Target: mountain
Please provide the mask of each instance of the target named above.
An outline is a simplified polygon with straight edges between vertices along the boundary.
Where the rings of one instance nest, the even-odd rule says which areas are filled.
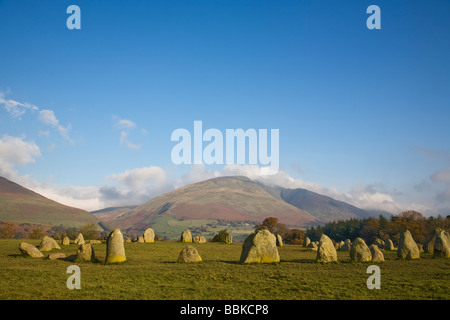
[[[304,189],[299,188],[295,189],[291,189],[280,187],[271,187],[265,186],[266,190],[276,197],[298,208],[308,212],[318,220],[322,222],[326,222],[342,220],[347,220],[352,218],[363,219],[376,215],[376,214],[359,208],[342,201],[336,200],[330,197],[326,196]]]
[[[21,186],[5,178],[0,177],[0,221],[49,225],[62,225],[66,227],[79,227],[83,225],[92,223],[96,224],[98,230],[104,230],[99,224],[100,221],[94,216],[88,212],[80,209],[63,205]]]
[[[221,177],[192,184],[161,195],[127,212],[118,214],[115,219],[110,220],[109,224],[114,227],[119,227],[127,231],[141,231],[153,224],[158,219],[164,217],[173,220],[211,220],[215,219],[220,220],[261,222],[266,218],[271,216],[279,218],[279,222],[287,225],[300,227],[316,223],[317,219],[307,212],[292,205],[274,196],[260,185],[245,177]]]
[[[136,205],[130,205],[128,206],[110,207],[99,210],[89,212],[92,214],[98,219],[104,223],[104,224],[109,225],[115,220],[119,218],[120,216],[137,207],[139,207]]]

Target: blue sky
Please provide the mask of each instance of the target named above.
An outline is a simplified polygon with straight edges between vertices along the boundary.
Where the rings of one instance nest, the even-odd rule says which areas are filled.
[[[143,201],[178,186],[225,174],[246,174],[252,178],[267,181],[268,177],[260,177],[257,169],[246,166],[239,168],[174,166],[170,158],[175,143],[170,141],[171,132],[179,127],[193,131],[193,120],[202,120],[204,129],[280,129],[280,173],[270,181],[292,187],[305,187],[363,207],[398,211],[412,208],[428,214],[450,214],[450,43],[448,17],[450,3],[444,0],[426,1],[220,1],[16,1],[0,1],[0,173],[55,200],[92,210],[103,206]],[[366,29],[367,7],[374,3],[381,8],[381,30]],[[68,30],[66,9],[71,3],[81,7],[81,30]]]

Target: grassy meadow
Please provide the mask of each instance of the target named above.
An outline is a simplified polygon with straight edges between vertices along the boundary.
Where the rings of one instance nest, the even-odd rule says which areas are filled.
[[[21,240],[0,240],[0,299],[52,299],[76,300],[81,299],[127,299],[140,300],[145,299],[174,300],[243,299],[255,300],[348,299],[352,300],[361,299],[450,299],[450,259],[434,259],[429,255],[423,253],[420,260],[406,261],[396,260],[396,252],[384,251],[386,262],[379,264],[381,271],[381,290],[369,290],[366,285],[367,278],[371,275],[366,273],[367,267],[373,263],[351,263],[348,252],[338,252],[339,263],[319,264],[314,261],[316,253],[298,246],[288,245],[279,248],[281,262],[274,264],[262,264],[242,265],[238,263],[241,251],[242,244],[232,244],[228,245],[220,243],[192,244],[203,258],[203,262],[196,264],[182,264],[176,262],[179,253],[186,244],[178,242],[166,241],[151,243],[125,243],[127,262],[114,265],[103,265],[106,249],[106,244],[93,245],[98,262],[72,262],[61,260],[38,259],[22,256],[18,248]],[[71,275],[66,273],[67,266],[77,264],[81,269],[81,290],[69,290],[66,286],[67,278]],[[54,252],[63,252],[68,256],[76,253],[78,245],[72,244]],[[25,240],[37,246],[40,240]]]

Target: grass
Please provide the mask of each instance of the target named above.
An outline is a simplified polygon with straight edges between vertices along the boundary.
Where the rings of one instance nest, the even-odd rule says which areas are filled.
[[[338,252],[339,262],[330,264],[314,263],[315,252],[295,246],[286,245],[278,249],[282,262],[274,264],[262,264],[242,265],[238,263],[241,251],[241,244],[227,245],[220,243],[192,244],[203,258],[203,262],[196,264],[182,264],[176,262],[178,254],[185,245],[179,242],[125,243],[127,262],[113,265],[103,265],[106,249],[106,244],[94,245],[95,255],[101,262],[94,263],[82,262],[56,261],[26,257],[21,255],[18,249],[21,240],[0,240],[0,299],[63,299],[67,300],[86,299],[127,299],[140,300],[144,299],[177,300],[181,299],[196,300],[219,299],[269,300],[332,299],[450,299],[450,259],[435,259],[423,253],[420,260],[408,261],[396,260],[396,252],[385,252],[386,262],[379,264],[381,271],[381,290],[367,290],[366,281],[370,275],[365,272],[370,263],[352,263],[347,252]],[[66,274],[67,267],[73,264],[78,265],[81,269],[81,290],[69,290],[66,286],[66,281],[70,274]],[[63,252],[68,256],[76,252],[77,245],[72,244],[56,251]],[[39,240],[26,240],[35,245],[39,245]]]

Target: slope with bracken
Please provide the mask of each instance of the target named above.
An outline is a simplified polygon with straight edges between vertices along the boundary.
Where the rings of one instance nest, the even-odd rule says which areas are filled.
[[[130,231],[141,231],[150,225],[155,218],[164,216],[179,220],[210,219],[215,219],[235,221],[248,221],[261,222],[266,218],[272,216],[278,218],[280,222],[290,226],[302,227],[313,223],[317,220],[307,212],[289,204],[282,200],[275,197],[258,184],[245,177],[221,177],[200,182],[183,187],[164,194],[149,201],[140,206],[125,213],[120,214],[115,220],[109,223],[114,227],[118,227]]]
[[[5,178],[0,177],[0,221],[7,222],[27,223],[45,225],[52,225],[56,226],[61,225],[67,227],[79,227],[86,224],[96,224],[99,231],[104,230],[99,224],[99,220],[87,211],[61,204],[23,187]]]

